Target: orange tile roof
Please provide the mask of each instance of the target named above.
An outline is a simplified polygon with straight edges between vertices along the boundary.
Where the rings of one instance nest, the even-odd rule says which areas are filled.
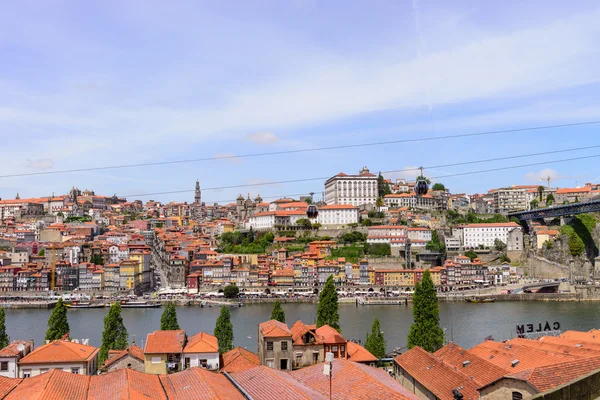
[[[302,336],[306,334],[307,332],[316,330],[316,325],[310,325],[304,324],[300,319],[293,324],[291,328],[292,335],[292,339],[296,345],[300,345],[305,344],[303,340]]]
[[[375,362],[379,359],[376,357],[362,346],[356,343],[352,342],[347,342],[346,347],[348,358],[349,361],[366,363],[369,362]]]
[[[335,359],[333,363],[332,390],[336,399],[391,399],[396,400],[417,399],[419,398],[403,387],[383,370],[343,359]],[[325,397],[329,397],[329,378],[323,374],[323,363],[291,372],[291,376],[306,386],[318,392]]]
[[[7,395],[16,387],[22,382],[22,379],[18,378],[18,379],[3,377],[5,376],[0,376],[0,398],[5,398],[6,394]]]
[[[145,354],[156,354],[177,353],[181,353],[185,343],[185,339],[186,335],[184,330],[168,330],[162,331],[158,330],[148,334],[144,351]]]
[[[221,371],[228,372],[228,373],[237,372],[249,369],[254,367],[260,365],[260,361],[258,355],[240,347],[237,347],[223,354],[222,359],[222,365]]]
[[[168,399],[185,400],[209,400],[213,399],[232,400],[243,400],[244,396],[233,386],[227,378],[223,375],[200,368],[195,367],[176,374],[164,375],[160,375],[160,380],[167,395]]]
[[[509,222],[507,223],[478,223],[461,225],[461,227],[466,228],[473,228],[492,227],[497,227],[495,228],[502,227],[517,227],[521,226],[514,222]]]
[[[579,357],[573,355],[536,349],[531,347],[515,344],[490,341],[486,341],[468,350],[472,353],[504,369],[514,372],[518,372],[532,368],[564,362],[573,360]],[[519,363],[513,367],[511,363],[515,360],[519,360]]]
[[[101,400],[112,399],[135,400],[166,400],[167,398],[158,376],[159,375],[147,374],[128,369],[121,369],[110,373],[91,377],[88,393],[88,400]]]
[[[591,187],[587,186],[586,187],[576,188],[567,188],[557,189],[556,194],[561,194],[580,193],[587,193],[591,192]]]
[[[263,322],[259,324],[259,330],[263,335],[265,337],[291,337],[292,333],[286,324],[275,320],[268,320],[270,321]]]
[[[453,400],[454,398],[452,391],[462,386],[463,387],[460,391],[463,395],[465,400],[470,400],[479,399],[478,385],[471,381],[468,375],[463,374],[460,370],[456,370],[438,358],[419,347],[414,348],[396,357],[395,362],[411,376],[441,400]]]
[[[127,348],[123,350],[117,350],[115,355],[106,360],[102,368],[106,368],[111,365],[122,359],[128,355],[143,362],[144,362],[144,354],[143,349],[135,345],[132,345]]]
[[[90,376],[75,374],[56,369],[54,369],[46,373],[33,377],[25,379],[8,394],[4,399],[13,400],[56,399],[83,400],[87,399],[87,394],[90,378]]]
[[[204,332],[201,332],[191,337],[189,337],[186,345],[183,351],[185,353],[215,353],[219,351],[218,341],[216,337],[212,335],[208,334]]]
[[[434,353],[434,355],[452,367],[459,369],[465,374],[470,376],[478,385],[483,386],[498,379],[508,373],[509,371],[479,357],[465,349],[453,343],[450,343]]]
[[[232,373],[231,376],[253,399],[270,400],[327,400],[329,396],[325,396],[314,390],[304,385],[292,377],[289,373],[269,368],[265,366],[258,366],[251,369]]]
[[[319,210],[342,209],[358,209],[358,207],[348,204],[330,204],[332,205],[328,205],[320,206],[318,208]]]
[[[83,362],[91,360],[96,356],[99,351],[99,349],[92,346],[85,345],[63,340],[56,340],[54,341],[39,347],[34,350],[19,361],[19,364],[35,364],[54,363]]]
[[[328,325],[324,325],[316,329],[315,333],[317,338],[323,343],[329,344],[332,343],[346,343],[346,341],[342,335],[335,329]]]
[[[26,347],[31,348],[31,342],[30,342],[23,340],[19,340],[11,343],[7,346],[0,350],[0,357],[14,357],[18,356],[21,352],[16,348],[21,345],[22,345]]]

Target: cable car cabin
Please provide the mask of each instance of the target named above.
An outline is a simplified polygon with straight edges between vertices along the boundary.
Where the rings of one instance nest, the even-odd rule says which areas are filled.
[[[312,219],[317,218],[318,214],[318,210],[316,206],[314,205],[309,205],[309,207],[307,209],[306,214],[309,219]]]
[[[417,181],[415,185],[414,190],[417,196],[422,196],[428,193],[428,185],[426,181],[422,179],[421,179]]]

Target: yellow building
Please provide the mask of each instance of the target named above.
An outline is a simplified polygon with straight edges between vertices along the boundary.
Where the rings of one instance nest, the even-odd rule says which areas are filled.
[[[271,281],[275,283],[276,285],[281,286],[293,286],[294,282],[294,269],[281,269],[279,270],[272,271],[271,276]]]
[[[429,269],[431,278],[434,285],[435,286],[439,286],[441,285],[441,281],[442,267],[437,267]]]
[[[375,283],[375,270],[371,268],[368,269],[369,283],[370,285],[374,285]]]
[[[175,372],[181,370],[181,357],[186,340],[186,335],[184,330],[169,330],[165,331],[155,331],[147,335],[146,343],[144,351],[144,362],[145,372],[149,374],[166,374],[170,372]]]
[[[121,261],[120,266],[120,287],[125,288],[129,290],[141,285],[141,266],[139,261],[130,259]]]

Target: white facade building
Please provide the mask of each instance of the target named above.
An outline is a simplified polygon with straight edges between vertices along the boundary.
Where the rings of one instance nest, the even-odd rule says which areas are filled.
[[[187,369],[193,367],[200,367],[205,369],[218,371],[220,367],[218,345],[218,341],[215,336],[202,332],[188,338],[187,343],[183,351],[183,368]]]
[[[368,204],[375,204],[378,195],[377,176],[369,172],[369,170],[364,166],[358,175],[348,175],[344,173],[340,173],[329,179],[325,182],[325,202],[327,205],[338,204],[347,204],[357,206]]]
[[[22,340],[18,340],[9,344],[9,345],[0,350],[0,375],[9,378],[19,378],[18,365],[19,360],[30,352],[32,348],[32,342]]]
[[[462,225],[463,241],[465,248],[475,248],[481,245],[492,248],[496,239],[500,240],[507,245],[509,244],[509,235],[514,236],[522,237],[522,235],[514,235],[514,233],[520,233],[521,229],[520,225],[513,222],[507,223],[486,223]],[[512,243],[508,250],[522,250],[522,244]],[[516,230],[518,232],[512,232]]]
[[[277,210],[275,211],[271,211],[258,213],[248,218],[246,225],[246,229],[261,230],[269,230],[279,226],[285,227],[286,226],[296,226],[297,221],[302,218],[307,218],[305,210]]]
[[[358,223],[359,216],[359,212],[356,206],[344,204],[339,204],[337,205],[333,204],[331,205],[322,206],[318,208],[319,213],[317,218],[317,222],[324,226],[336,226],[347,225],[353,223]]]

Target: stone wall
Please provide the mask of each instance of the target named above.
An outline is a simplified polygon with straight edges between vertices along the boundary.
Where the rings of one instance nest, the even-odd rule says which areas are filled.
[[[128,368],[140,372],[145,372],[144,362],[128,355],[124,357],[120,360],[112,364],[107,368],[106,372],[112,372],[118,370]]]

